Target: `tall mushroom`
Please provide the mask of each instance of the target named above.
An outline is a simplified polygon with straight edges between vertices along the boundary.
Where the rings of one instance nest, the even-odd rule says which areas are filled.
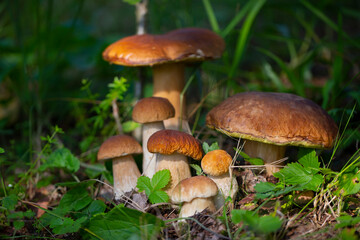
[[[183,28],[160,35],[155,35],[145,34],[126,37],[112,44],[105,49],[102,56],[105,60],[115,64],[129,66],[152,66],[153,70],[153,81],[154,85],[153,92],[153,96],[163,97],[168,99],[175,109],[175,117],[165,121],[165,128],[178,129],[179,125],[180,111],[180,96],[185,84],[185,62],[197,62],[221,57],[222,53],[225,48],[225,44],[222,38],[210,30],[198,28]],[[182,116],[186,120],[186,113],[185,104],[183,101]]]
[[[283,158],[285,153],[285,147],[289,145],[313,148],[331,148],[335,141],[338,129],[335,123],[327,113],[319,106],[310,100],[291,94],[286,93],[246,92],[237,94],[227,99],[210,111],[206,117],[206,123],[208,127],[213,128],[229,136],[245,139],[244,151],[251,157],[258,157],[263,159],[267,165],[266,169],[268,175],[272,175],[279,168],[271,164],[275,161]]]
[[[226,151],[222,150],[214,150],[209,152],[205,155],[201,161],[201,166],[203,170],[208,176],[211,179],[217,184],[219,191],[215,199],[215,205],[217,209],[221,208],[225,204],[225,200],[229,195],[233,200],[238,190],[238,184],[235,177],[232,176],[230,167],[232,162],[232,158]]]
[[[170,196],[172,202],[176,204],[183,203],[181,210],[178,217],[188,217],[192,216],[198,212],[201,212],[206,209],[213,213],[216,209],[214,205],[213,198],[217,193],[218,191],[217,185],[211,179],[204,176],[196,176],[189,178],[185,179],[178,183],[173,190]]]
[[[98,161],[104,161],[112,158],[115,199],[119,200],[124,193],[132,191],[136,186],[138,177],[141,175],[139,170],[131,154],[138,154],[142,153],[142,149],[139,143],[133,138],[129,136],[125,135],[117,135],[109,138],[101,145],[99,150],[97,156]]]
[[[132,114],[133,121],[143,124],[142,129],[143,162],[143,174],[151,178],[155,174],[156,168],[156,159],[155,154],[151,153],[147,150],[147,143],[150,136],[154,133],[165,128],[162,121],[174,116],[175,112],[174,108],[168,100],[164,98],[156,97],[150,97],[139,100],[134,107]]]
[[[170,170],[171,176],[171,180],[169,184],[166,188],[166,192],[170,193],[173,188],[182,180],[191,177],[190,168],[188,163],[187,156],[199,161],[203,157],[203,152],[202,147],[199,141],[189,134],[180,131],[174,130],[160,130],[152,135],[149,139],[147,145],[149,152],[153,153],[157,153],[157,164],[156,171],[166,169]]]

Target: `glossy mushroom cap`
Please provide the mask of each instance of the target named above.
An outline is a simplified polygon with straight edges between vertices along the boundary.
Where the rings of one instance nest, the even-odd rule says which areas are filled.
[[[124,38],[108,46],[103,53],[103,57],[105,60],[115,64],[129,66],[151,66],[156,64],[160,64],[168,62],[189,61],[202,61],[208,59],[220,58],[225,48],[224,40],[219,36],[210,30],[198,28],[183,28],[160,35],[149,35],[151,34],[136,35]]]
[[[142,148],[138,142],[133,138],[129,136],[125,135],[117,135],[109,138],[101,145],[99,150],[97,156],[98,161],[101,161],[117,157],[120,157],[133,154],[138,154],[142,153]]]
[[[220,176],[224,174],[229,172],[229,168],[231,164],[232,160],[232,158],[226,151],[222,150],[215,150],[208,152],[203,158],[201,162],[201,166],[204,172],[212,176]]]
[[[194,199],[197,198],[207,198],[215,196],[217,194],[218,190],[217,186],[214,181],[213,182],[210,178],[203,176],[197,176],[189,178],[183,180],[176,185],[172,192],[171,196],[171,200],[173,203],[190,202]]]
[[[165,120],[169,118],[174,117],[175,113],[175,110],[171,103],[165,98],[157,97],[147,97],[149,98],[144,98],[138,101],[134,107],[132,113],[132,117],[135,122],[141,123],[156,122]]]
[[[239,137],[260,142],[284,146],[289,145],[301,146],[315,148],[331,148],[335,141],[338,129],[335,123],[327,113],[319,106],[310,100],[292,94],[282,93],[254,92],[245,92],[230,97],[214,108],[207,114],[206,121],[207,126],[234,137]]]
[[[160,130],[151,136],[148,141],[147,147],[150,152],[154,153],[158,153],[166,155],[169,155],[174,153],[178,153],[183,155],[188,156],[196,160],[200,160],[203,156],[203,152],[202,147],[199,141],[189,134],[180,131],[174,130]]]

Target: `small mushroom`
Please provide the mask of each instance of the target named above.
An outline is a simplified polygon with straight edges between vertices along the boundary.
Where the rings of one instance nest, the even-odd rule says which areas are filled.
[[[163,97],[168,99],[175,109],[175,117],[165,121],[165,128],[176,129],[180,126],[179,122],[181,105],[183,106],[182,111],[182,118],[186,120],[186,114],[185,103],[180,103],[180,95],[185,85],[185,62],[198,62],[221,57],[222,53],[225,48],[224,40],[219,36],[210,30],[198,28],[182,28],[160,35],[149,35],[151,34],[136,35],[123,38],[107,47],[102,54],[105,60],[115,64],[129,66],[152,66],[153,70],[153,81],[154,85],[153,92],[153,96]]]
[[[175,109],[167,99],[158,97],[150,97],[139,100],[134,107],[132,114],[133,121],[143,124],[142,129],[142,135],[143,157],[143,174],[151,178],[155,174],[156,168],[156,159],[155,154],[149,152],[147,148],[147,143],[150,136],[154,133],[160,130],[163,130],[164,128],[163,120],[173,117],[175,113]]]
[[[211,179],[217,184],[219,191],[217,195],[214,200],[215,202],[216,209],[223,207],[225,203],[225,199],[229,196],[234,200],[234,198],[238,190],[238,184],[235,177],[230,174],[231,169],[230,168],[232,162],[232,158],[226,151],[222,150],[214,150],[207,153],[203,158],[201,162],[201,166],[203,170],[208,176]]]
[[[217,186],[214,181],[207,177],[203,176],[197,176],[185,179],[178,183],[173,190],[170,196],[173,203],[178,204],[183,203],[178,217],[188,217],[192,216],[198,212],[201,212],[206,209],[213,213],[216,209],[213,201],[213,197],[217,194],[218,190]]]
[[[191,177],[190,169],[187,157],[188,156],[196,160],[200,160],[203,156],[203,152],[202,147],[199,141],[189,134],[180,131],[174,130],[161,130],[156,132],[149,138],[147,147],[150,153],[157,153],[157,164],[156,171],[167,169],[171,172],[171,180],[169,184],[166,188],[166,192],[170,193],[173,188],[182,180]]]
[[[102,161],[112,159],[114,184],[115,199],[119,200],[124,193],[132,191],[136,186],[138,177],[141,175],[139,170],[131,154],[138,154],[142,153],[142,149],[139,143],[133,138],[129,136],[125,135],[117,135],[109,138],[101,145],[99,150],[97,156],[98,161]]]
[[[280,169],[272,164],[277,160],[284,158],[286,145],[314,148],[331,148],[334,144],[337,134],[338,128],[335,123],[327,113],[319,106],[310,100],[292,94],[284,93],[256,92],[245,92],[230,97],[214,108],[207,114],[206,121],[207,126],[215,129],[229,136],[240,138],[246,140],[244,147],[244,151],[251,157],[256,157],[261,158],[265,161],[267,174],[271,175]]]

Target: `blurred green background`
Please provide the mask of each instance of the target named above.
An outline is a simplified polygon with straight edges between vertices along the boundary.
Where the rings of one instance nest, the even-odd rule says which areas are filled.
[[[135,6],[125,1],[113,0],[102,1],[88,0],[2,0],[0,4],[0,145],[6,151],[0,158],[2,174],[8,174],[20,168],[26,169],[27,165],[44,146],[43,136],[51,135],[56,124],[66,132],[56,138],[57,144],[68,148],[84,162],[95,162],[97,148],[104,139],[116,133],[115,123],[111,114],[111,108],[99,109],[100,102],[105,99],[115,76],[127,78],[127,91],[118,102],[122,123],[131,120],[131,107],[138,98],[151,95],[151,71],[145,67],[140,75],[138,68],[128,68],[109,64],[103,60],[101,54],[105,47],[119,39],[136,33]],[[223,37],[226,42],[226,50],[222,59],[188,67],[187,77],[195,73],[195,77],[186,93],[191,127],[200,139],[213,141],[217,137],[207,133],[204,124],[206,112],[227,97],[239,92],[252,90],[263,91],[291,92],[311,99],[326,109],[339,125],[344,139],[337,152],[338,159],[347,158],[356,152],[360,138],[359,125],[360,81],[359,77],[360,49],[360,2],[356,0],[339,1],[329,0],[314,1],[256,0],[252,1],[214,0],[193,1],[189,0],[173,1],[149,0],[146,32],[158,34],[184,27],[198,27],[212,29]],[[140,78],[144,79],[141,92],[137,91],[135,87]],[[355,105],[355,110],[345,132],[344,127]]]

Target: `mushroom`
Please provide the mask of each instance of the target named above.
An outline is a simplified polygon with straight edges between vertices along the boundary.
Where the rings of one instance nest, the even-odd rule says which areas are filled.
[[[147,145],[149,152],[153,153],[157,153],[157,164],[156,171],[167,169],[171,172],[171,180],[165,190],[170,193],[173,188],[182,180],[191,177],[190,168],[188,163],[187,156],[199,161],[203,157],[203,152],[202,147],[199,141],[189,134],[180,131],[174,130],[160,130],[152,135],[149,139]]]
[[[225,47],[224,40],[219,36],[210,30],[198,28],[183,28],[166,33],[162,35],[155,35],[145,34],[126,37],[112,44],[105,49],[102,56],[105,60],[115,64],[129,66],[152,66],[153,72],[153,96],[163,97],[168,99],[175,109],[175,117],[165,121],[165,128],[178,129],[180,125],[179,122],[181,105],[182,103],[182,118],[186,119],[185,101],[180,104],[180,96],[185,84],[185,62],[197,62],[221,57]]]
[[[154,133],[160,130],[164,129],[163,119],[164,120],[174,116],[175,112],[174,108],[168,100],[164,98],[156,97],[150,97],[139,100],[134,107],[132,114],[133,121],[143,124],[142,129],[142,135],[143,157],[143,174],[151,178],[155,174],[156,168],[156,159],[155,154],[151,153],[147,150],[147,143],[150,136]]]
[[[203,176],[196,176],[189,178],[185,179],[178,183],[173,190],[170,197],[172,202],[176,204],[183,203],[178,217],[188,217],[193,216],[197,212],[201,212],[206,209],[213,213],[216,209],[213,201],[213,197],[217,194],[218,190],[217,186],[214,181],[207,177]]]
[[[275,161],[284,158],[285,152],[285,147],[289,145],[313,148],[331,148],[335,141],[338,129],[336,124],[326,112],[319,106],[310,100],[301,97],[296,95],[285,93],[247,92],[237,94],[227,99],[217,106],[212,109],[206,116],[206,125],[230,136],[245,139],[244,151],[251,157],[262,158],[266,164],[266,170],[269,176],[280,169],[272,163]]]
[[[132,191],[136,186],[138,177],[141,175],[139,170],[131,154],[138,154],[142,153],[142,149],[139,143],[133,138],[129,136],[125,135],[117,135],[109,138],[101,145],[99,150],[97,156],[98,161],[103,161],[108,159],[112,159],[115,199],[119,200],[124,193]]]
[[[217,210],[224,206],[225,200],[229,195],[233,200],[238,190],[238,184],[235,178],[230,173],[231,169],[230,168],[232,162],[232,158],[226,151],[222,150],[214,150],[207,153],[203,158],[201,162],[201,166],[203,170],[208,176],[211,179],[216,183],[219,190],[218,194],[215,198],[215,205]]]

